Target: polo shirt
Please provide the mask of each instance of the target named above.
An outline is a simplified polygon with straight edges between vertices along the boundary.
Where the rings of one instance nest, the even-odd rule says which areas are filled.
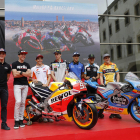
[[[96,77],[97,77],[97,73],[99,73],[99,66],[98,65],[94,63],[93,65],[87,64],[85,67],[85,73],[83,74],[87,74],[85,75],[91,77],[89,78]]]
[[[116,64],[115,64],[111,62],[108,64],[105,63],[100,66],[99,73],[103,73],[104,84],[106,84],[110,82],[116,82],[116,72],[119,72],[119,70]]]
[[[47,75],[50,74],[51,74],[50,69],[51,68],[47,65],[44,65],[44,63],[41,67],[36,65],[37,66],[32,67],[31,70],[31,76],[33,79],[37,79],[37,80],[42,82],[42,84],[47,84],[47,79],[48,79]]]
[[[11,72],[11,68],[9,64],[5,62],[4,63],[0,63],[0,88],[1,88],[7,89],[8,85],[7,87],[7,74],[10,74]]]
[[[56,59],[55,61],[51,63],[50,68],[51,71],[54,71],[55,77],[58,82],[62,82],[62,80],[63,80],[65,76],[65,72],[68,70],[67,63],[65,60],[64,62],[61,58],[61,62],[58,62]]]
[[[84,73],[84,65],[83,64],[79,62],[75,63],[72,61],[69,65],[69,72],[71,72],[75,73],[75,74],[81,81],[81,75],[83,71]]]

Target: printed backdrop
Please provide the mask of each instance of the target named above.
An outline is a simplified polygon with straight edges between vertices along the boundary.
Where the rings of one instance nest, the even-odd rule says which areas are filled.
[[[72,61],[72,55],[75,51],[81,53],[80,61],[85,64],[88,62],[87,56],[91,53],[95,54],[96,59],[96,63],[100,66],[100,48],[99,35],[98,14],[98,10],[97,5],[92,4],[70,3],[55,2],[39,1],[29,1],[21,0],[23,1],[15,0],[5,0],[5,34],[7,55],[6,60],[10,64],[18,59],[17,53],[19,49],[23,49],[29,52],[25,60],[32,66],[36,65],[35,58],[37,54],[42,54],[44,57],[44,63],[50,66],[50,62],[54,61],[55,58],[53,53],[55,49],[60,49],[62,53],[62,58],[68,62]]]

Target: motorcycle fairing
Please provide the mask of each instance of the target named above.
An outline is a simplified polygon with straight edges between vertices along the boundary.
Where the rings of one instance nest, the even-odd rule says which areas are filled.
[[[64,83],[62,82],[51,82],[49,86],[49,89],[53,91],[54,91],[60,87],[58,86],[60,86]]]

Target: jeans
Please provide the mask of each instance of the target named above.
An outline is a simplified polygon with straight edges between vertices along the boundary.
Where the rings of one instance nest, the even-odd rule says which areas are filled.
[[[6,89],[0,88],[0,92],[1,106],[1,114],[2,124],[5,124],[7,120],[7,109],[8,95],[8,90]]]
[[[16,102],[15,103],[14,117],[15,121],[23,120],[24,113],[25,107],[25,103],[28,91],[28,85],[14,85],[14,94]]]

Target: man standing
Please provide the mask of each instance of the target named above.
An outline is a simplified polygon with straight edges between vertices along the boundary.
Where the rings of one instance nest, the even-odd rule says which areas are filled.
[[[79,58],[80,54],[78,52],[74,52],[73,56],[73,60],[69,65],[69,72],[71,72],[75,73],[76,76],[81,80],[84,76],[84,65],[83,64],[79,62]]]
[[[41,88],[45,87],[43,88],[47,91],[45,93],[49,95],[51,93],[48,88],[51,78],[51,76],[50,67],[46,65],[43,64],[43,56],[40,54],[39,53],[36,57],[36,62],[37,62],[36,66],[32,67],[31,70],[31,76],[30,80],[31,80],[31,78],[34,83],[38,83],[39,80],[42,84]],[[47,121],[52,122],[54,121],[51,119],[43,118],[44,123],[45,122],[49,122]]]
[[[99,77],[99,66],[93,62],[95,61],[95,56],[93,54],[89,54],[88,58],[89,64],[86,65],[85,68],[84,78],[87,80],[91,78],[95,81],[97,81],[97,80]],[[96,89],[94,89],[88,86],[87,88],[90,93],[96,93]]]
[[[6,123],[7,119],[7,110],[8,94],[8,89],[7,82],[9,79],[11,71],[11,68],[9,64],[8,64],[4,61],[6,54],[6,53],[5,49],[1,48],[0,49],[0,91],[1,107],[1,118],[2,120],[1,129],[7,130],[11,130],[10,129],[7,125]]]
[[[119,82],[120,77],[119,75],[119,71],[117,65],[111,62],[110,59],[110,55],[108,54],[104,54],[103,58],[104,62],[105,63],[101,65],[99,71],[100,75],[100,79],[101,85],[105,85],[104,86],[108,84],[110,82],[117,82],[115,81]],[[121,119],[121,116],[118,114],[112,114],[108,117],[111,118],[116,118],[114,117]],[[104,83],[103,81],[104,79]]]
[[[95,80],[96,82],[99,77],[99,66],[93,62],[95,61],[95,56],[93,54],[89,54],[88,58],[89,64],[86,65],[85,68],[84,78],[87,80],[91,78]]]
[[[23,50],[19,50],[18,54],[19,60],[13,63],[12,64],[12,71],[14,79],[14,94],[16,102],[15,103],[15,107],[14,116],[15,122],[14,129],[18,129],[20,127],[18,126],[22,127],[26,126],[23,124],[23,120],[25,105],[25,103],[28,91],[28,84],[27,77],[31,77],[31,73],[30,66],[28,63],[24,62],[25,58],[26,58],[26,54],[27,54],[29,53]]]
[[[59,50],[55,50],[55,52],[54,52],[56,60],[55,61],[51,63],[50,67],[51,71],[51,75],[54,81],[57,82],[64,82],[65,78],[65,77],[68,73],[67,63],[61,59],[61,51]]]
[[[32,75],[31,73],[32,81],[35,83],[39,82],[38,81],[42,82],[43,85],[41,86],[46,87],[49,85],[51,78],[51,74],[49,66],[43,64],[43,56],[40,54],[39,53],[36,57],[36,62],[37,62],[36,66],[35,66],[31,68],[31,71]]]

